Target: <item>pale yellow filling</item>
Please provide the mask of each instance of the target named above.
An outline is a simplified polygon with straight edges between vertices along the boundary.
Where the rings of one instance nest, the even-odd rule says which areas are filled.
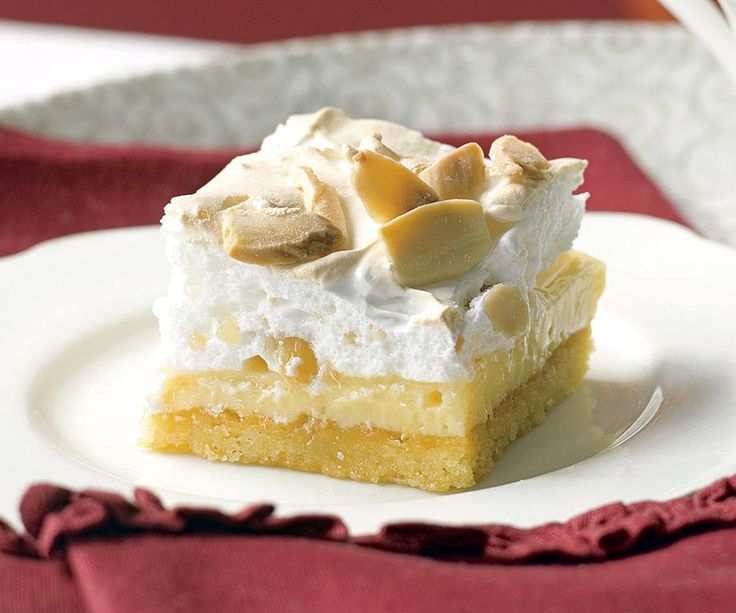
[[[493,416],[463,436],[438,436],[419,434],[407,434],[363,425],[342,427],[329,420],[315,420],[305,416],[288,423],[279,423],[270,418],[254,414],[244,415],[227,409],[216,415],[197,408],[178,412],[148,414],[143,425],[143,445],[158,451],[194,454],[209,460],[285,467],[337,477],[379,483],[390,482],[410,485],[433,491],[470,487],[489,470],[508,444],[543,421],[547,412],[576,388],[583,379],[591,346],[589,328],[574,334],[552,353],[542,370],[510,393],[495,407]]]

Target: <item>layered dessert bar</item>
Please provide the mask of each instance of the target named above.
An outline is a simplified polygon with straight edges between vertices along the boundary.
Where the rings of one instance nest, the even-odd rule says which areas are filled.
[[[162,226],[172,272],[168,294],[154,305],[160,324],[163,379],[144,413],[143,444],[156,451],[195,454],[210,460],[276,466],[375,483],[392,482],[437,491],[470,487],[487,473],[507,444],[544,420],[545,413],[581,384],[591,348],[590,326],[604,283],[604,264],[571,248],[583,215],[587,194],[576,194],[587,162],[577,159],[547,160],[535,146],[508,135],[494,141],[487,155],[475,142],[456,148],[427,139],[414,130],[381,120],[351,119],[338,109],[328,108],[313,114],[292,116],[265,139],[259,152],[237,157],[196,193],[175,198],[166,206]]]

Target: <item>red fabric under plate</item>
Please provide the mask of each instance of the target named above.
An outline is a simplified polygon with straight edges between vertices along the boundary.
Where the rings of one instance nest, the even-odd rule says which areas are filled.
[[[154,496],[140,490],[133,504],[116,495],[96,492],[75,493],[52,486],[32,486],[22,501],[21,510],[27,533],[21,536],[0,521],[0,613],[48,611],[160,612],[173,611],[506,611],[649,611],[732,610],[736,589],[736,480],[722,480],[694,496],[666,503],[613,504],[568,521],[523,531],[509,526],[450,527],[414,525],[391,525],[375,536],[353,539],[337,517],[274,518],[270,506],[253,507],[231,517],[203,509],[165,510]],[[0,129],[0,253],[14,253],[45,239],[79,231],[157,222],[164,203],[174,194],[191,192],[213,175],[235,151],[176,151],[158,148],[92,146],[53,142]],[[654,184],[640,171],[616,140],[599,131],[586,129],[522,134],[540,146],[547,157],[574,156],[590,159],[585,188],[592,193],[589,209],[637,212],[683,221]],[[493,135],[445,138],[456,145],[474,139],[487,149]]]
[[[53,0],[3,0],[0,4],[0,18],[63,24],[248,43],[286,38],[409,26],[529,20],[586,19],[663,19],[668,15],[654,0],[556,0],[552,2],[511,2],[500,0],[467,0],[460,5],[439,0],[422,0],[421,6],[414,0],[376,0],[346,4],[337,0],[302,1],[290,0],[270,1],[252,0],[246,4],[237,0],[209,0],[205,2],[188,2],[184,11],[179,0],[106,0],[102,11],[98,0],[75,0],[68,2]]]
[[[340,520],[331,516],[276,519],[268,505],[253,506],[231,517],[208,509],[165,509],[152,494],[139,489],[133,503],[115,494],[91,491],[76,493],[46,484],[30,488],[20,506],[28,534],[24,537],[0,528],[0,607],[1,611],[99,611],[119,613],[177,611],[425,611],[429,612],[493,610],[516,611],[652,611],[731,610],[736,588],[736,479],[724,479],[692,496],[663,503],[612,504],[565,522],[526,529],[492,525],[452,529],[418,524],[390,526],[375,536],[352,539]]]

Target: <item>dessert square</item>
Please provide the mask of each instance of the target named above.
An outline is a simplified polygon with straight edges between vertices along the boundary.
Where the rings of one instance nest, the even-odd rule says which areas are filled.
[[[168,294],[154,305],[161,332],[162,382],[145,407],[142,444],[156,451],[194,454],[211,460],[275,466],[376,483],[399,483],[434,491],[471,487],[487,473],[508,443],[543,421],[548,410],[577,388],[584,376],[591,347],[590,326],[604,283],[604,264],[572,249],[588,194],[576,194],[587,162],[576,159],[546,160],[534,146],[509,135],[495,140],[487,156],[475,142],[456,148],[427,139],[414,130],[381,120],[351,119],[338,109],[328,108],[312,114],[292,116],[265,139],[259,152],[238,157],[195,194],[175,198],[166,206],[162,227],[172,273]]]

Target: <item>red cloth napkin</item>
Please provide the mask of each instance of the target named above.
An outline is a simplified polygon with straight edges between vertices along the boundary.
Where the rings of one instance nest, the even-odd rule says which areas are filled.
[[[377,535],[353,539],[338,518],[313,516],[277,520],[268,506],[253,506],[231,517],[208,509],[165,509],[152,494],[138,490],[133,503],[111,492],[72,492],[49,484],[30,487],[20,504],[26,533],[21,535],[0,521],[0,612],[58,611],[151,612],[186,611],[478,611],[648,611],[733,610],[736,593],[736,479],[725,479],[688,497],[665,503],[612,504],[589,512],[563,524],[550,524],[527,530],[495,525],[458,528],[412,524],[387,526]],[[53,142],[0,129],[0,253],[12,253],[47,238],[76,231],[155,222],[172,194],[190,192],[210,177],[233,155],[233,151],[191,152],[139,147],[102,147]],[[585,187],[593,194],[589,209],[647,213],[677,221],[683,220],[611,136],[586,129],[521,135],[538,144],[548,157],[577,156],[591,160]],[[445,138],[456,145],[474,139],[487,149],[492,135]]]
[[[376,536],[351,540],[339,519],[330,517],[273,518],[271,506],[253,506],[231,517],[213,510],[185,508],[166,510],[151,493],[138,489],[133,503],[113,493],[75,492],[43,484],[29,489],[20,506],[28,534],[22,537],[0,524],[0,571],[0,611],[18,613],[36,611],[85,611],[141,613],[217,611],[426,612],[501,610],[508,613],[543,610],[547,612],[732,611],[736,594],[736,478],[721,480],[692,496],[665,503],[612,504],[589,512],[561,525],[554,523],[527,530],[497,525],[457,528],[411,524],[389,526]]]
[[[57,2],[53,0],[3,0],[0,6],[0,18],[129,31],[246,43],[335,33],[416,26],[530,20],[591,19],[668,19],[668,13],[653,0],[556,0],[552,2],[510,2],[502,0],[472,0],[459,5],[441,0],[422,0],[420,10],[415,0],[392,0],[388,2],[354,2],[348,7],[338,0],[322,0],[318,3],[293,0],[247,2],[247,12],[239,0],[215,0],[188,3],[187,10],[181,10],[180,0],[156,0],[155,5],[145,0],[105,0],[105,10],[100,10],[98,0],[75,0],[71,2]]]

